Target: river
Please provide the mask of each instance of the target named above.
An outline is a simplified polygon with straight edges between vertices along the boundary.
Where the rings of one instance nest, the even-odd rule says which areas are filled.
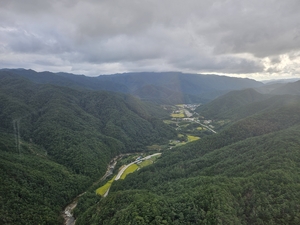
[[[85,194],[85,192],[79,195],[68,205],[67,205],[62,213],[62,215],[64,219],[64,225],[75,225],[76,221],[76,220],[73,215],[72,212],[77,205],[78,201],[78,200],[81,196]],[[107,167],[106,173],[97,181],[92,184],[94,185],[99,182],[106,179],[108,176],[112,174],[115,167],[117,163],[117,161],[125,155],[129,155],[127,154],[120,154],[111,160]]]

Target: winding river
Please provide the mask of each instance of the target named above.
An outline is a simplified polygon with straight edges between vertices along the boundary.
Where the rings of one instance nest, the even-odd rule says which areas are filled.
[[[62,215],[64,219],[64,225],[75,225],[76,220],[73,215],[72,213],[73,209],[77,206],[78,200],[81,196],[85,194],[85,192],[79,195],[68,205],[67,205],[62,213]],[[118,160],[122,158],[125,155],[129,155],[127,154],[121,154],[112,159],[108,165],[106,172],[103,177],[102,177],[97,181],[93,183],[93,185],[101,181],[106,179],[108,176],[112,174],[114,169],[116,165]]]

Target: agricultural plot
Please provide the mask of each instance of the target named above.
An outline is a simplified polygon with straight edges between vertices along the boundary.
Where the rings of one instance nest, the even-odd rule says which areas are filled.
[[[171,120],[163,120],[164,123],[170,125],[170,124],[174,124],[177,123]]]
[[[115,176],[104,185],[96,190],[96,194],[99,195],[104,196],[104,195],[111,186],[116,176]]]
[[[187,135],[188,141],[189,142],[195,141],[201,139],[199,137],[190,135]]]
[[[140,162],[139,164],[135,163],[131,165],[127,168],[125,170],[122,174],[120,178],[121,179],[125,179],[127,175],[134,172],[139,169],[144,167],[150,165],[156,161],[159,156],[160,158],[161,153],[157,153],[147,159]],[[116,179],[117,175],[115,175],[112,179],[107,182],[107,183],[96,190],[96,194],[101,196],[104,197],[106,193],[110,188],[114,180]],[[122,167],[127,166],[125,165],[124,165],[120,168],[119,172],[120,171]]]
[[[171,115],[172,118],[184,118],[185,116],[184,112],[183,105],[177,105],[177,107],[175,107],[172,114]]]
[[[148,159],[150,160],[145,160],[138,164],[139,167],[142,168],[149,165],[153,164],[153,160]]]
[[[120,178],[121,179],[125,179],[125,178],[128,174],[132,173],[138,169],[139,167],[135,164],[133,164],[127,168],[123,173]]]
[[[182,113],[172,113],[171,116],[173,118],[184,118],[185,116],[185,114],[181,112]]]

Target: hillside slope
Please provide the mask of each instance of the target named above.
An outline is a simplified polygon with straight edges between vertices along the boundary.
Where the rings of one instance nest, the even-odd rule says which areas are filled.
[[[91,185],[91,179],[86,176],[74,173],[66,167],[53,161],[45,149],[37,145],[20,140],[20,144],[16,145],[15,139],[13,135],[7,135],[2,132],[0,134],[0,152],[1,156],[0,163],[0,177],[1,181],[0,190],[0,203],[1,207],[0,212],[0,223],[13,225],[18,224],[49,224],[54,225],[59,224],[63,224],[63,218],[58,217],[64,207],[73,198],[80,193],[84,192],[87,186]]]
[[[229,111],[231,112],[239,108],[240,107],[247,105],[251,103],[260,101],[269,97],[270,96],[264,95],[259,93],[253,89],[244,89],[246,90],[236,91],[232,91],[224,95],[219,97],[212,101],[207,104],[202,105],[198,107],[196,111],[203,116],[209,118],[213,119],[218,118],[226,118]]]
[[[300,81],[295,81],[297,82],[288,83],[277,88],[272,91],[271,94],[282,95],[288,94],[293,95],[300,95]]]
[[[202,116],[208,119],[228,119],[234,121],[251,116],[257,114],[265,112],[269,113],[273,113],[273,109],[275,112],[279,107],[286,106],[292,106],[298,103],[299,96],[295,95],[277,95],[261,94],[252,89],[244,89],[246,90],[234,91],[230,92],[208,103],[209,104],[202,105],[195,110]]]
[[[57,224],[58,214],[67,203],[104,174],[108,163],[113,157],[121,153],[139,151],[143,151],[146,145],[165,142],[176,135],[175,131],[156,117],[162,117],[166,114],[162,109],[156,106],[146,104],[131,96],[101,91],[95,91],[79,90],[65,87],[32,83],[23,77],[8,72],[0,71],[0,149],[2,157],[0,165],[1,187],[1,196],[0,201],[2,206],[7,206],[0,211],[1,224],[23,224],[27,221],[37,221],[41,224]],[[22,218],[18,220],[18,214],[22,214]]]

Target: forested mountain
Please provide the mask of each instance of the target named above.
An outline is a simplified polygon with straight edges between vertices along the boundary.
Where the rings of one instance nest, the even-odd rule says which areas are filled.
[[[65,73],[37,72],[32,70],[18,69],[4,69],[4,71],[9,71],[11,72],[27,78],[36,83],[51,84],[72,87],[88,88],[94,90],[105,90],[131,94],[141,99],[163,104],[193,103],[206,102],[229,91],[263,86],[263,84],[254,80],[214,75],[188,74],[177,72],[169,72],[155,73],[151,72],[137,73],[129,73],[109,75],[104,75],[96,77],[88,77],[81,75],[77,75]]]
[[[207,104],[202,105],[195,110],[203,116],[212,119],[219,118],[219,119],[223,118],[227,118],[235,111],[240,107],[248,105],[251,103],[260,101],[269,97],[268,95],[261,94],[256,91],[253,89],[244,89],[246,90],[236,91],[232,91],[224,95],[219,97],[212,101]]]
[[[257,114],[265,112],[272,114],[274,111],[278,110],[278,107],[285,106],[293,106],[298,100],[300,96],[294,95],[279,95],[261,94],[252,89],[246,89],[239,91],[233,91],[210,102],[197,108],[199,115],[203,116],[207,119],[228,119],[233,121]]]
[[[0,224],[57,224],[57,219],[63,206],[104,174],[108,162],[115,156],[121,153],[139,151],[143,151],[146,145],[166,142],[176,134],[174,130],[157,118],[167,116],[166,112],[159,107],[155,105],[142,102],[132,96],[102,91],[80,90],[67,87],[33,83],[24,77],[5,71],[0,71],[0,145],[1,157],[0,170],[1,184],[0,188],[1,194]]]
[[[287,94],[296,95],[300,95],[300,81],[295,81],[297,82],[288,83],[284,85],[280,86],[272,91],[271,94],[275,94],[279,95],[278,94],[282,95]]]
[[[261,93],[265,94],[282,95],[288,94],[293,95],[300,95],[300,83],[299,79],[289,79],[285,80],[280,80],[266,83],[265,85],[257,88],[254,88]]]
[[[215,96],[233,89],[248,87],[249,82],[255,87],[261,84],[254,81],[216,76],[205,76],[176,73],[165,73],[123,74],[93,78],[62,73],[55,74],[47,72],[39,73],[28,70],[2,71],[0,73],[0,180],[0,224],[63,224],[62,219],[59,215],[63,207],[73,198],[84,191],[103,175],[109,160],[120,153],[143,151],[147,145],[155,143],[164,143],[176,137],[176,132],[161,121],[169,115],[157,105],[143,102],[128,93],[134,94],[142,99],[154,102],[190,102],[197,101],[205,96]],[[163,152],[162,156],[153,164],[127,176],[125,180],[113,181],[108,197],[100,198],[90,191],[81,198],[75,212],[77,219],[76,224],[175,224],[300,224],[300,218],[300,140],[300,96],[296,94],[290,95],[268,95],[259,93],[251,88],[230,92],[197,109],[198,113],[206,119],[222,120],[226,119],[231,121],[216,134],[205,136],[201,139]],[[297,90],[297,83],[290,90]],[[98,89],[114,91],[110,92]]]
[[[253,104],[269,105],[259,109],[229,126],[217,134],[205,137],[198,141],[164,152],[161,158],[154,164],[128,176],[126,180],[115,182],[112,186],[110,194],[91,207],[78,217],[78,224],[222,224],[300,224],[300,181],[299,177],[300,167],[300,96],[276,96],[260,101],[245,103],[243,107]]]

